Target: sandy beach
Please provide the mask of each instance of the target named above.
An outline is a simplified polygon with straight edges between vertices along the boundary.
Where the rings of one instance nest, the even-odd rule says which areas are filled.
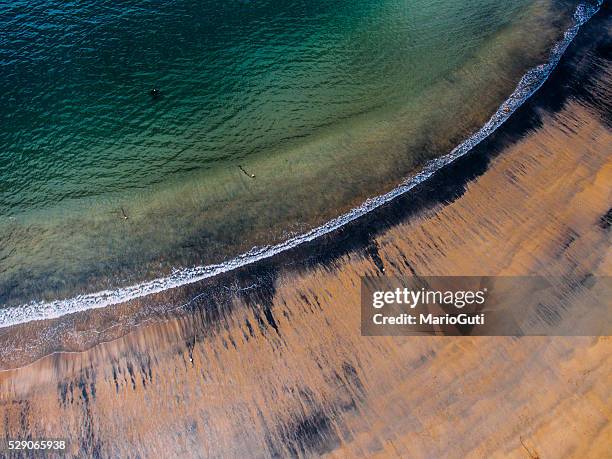
[[[83,312],[53,320],[33,322],[0,330],[0,429],[11,438],[67,438],[72,456],[117,457],[315,457],[429,457],[604,458],[611,448],[612,342],[609,337],[363,337],[360,332],[360,277],[366,275],[425,275],[555,276],[571,283],[588,275],[600,280],[612,275],[610,235],[612,202],[611,33],[610,9],[604,7],[579,33],[548,82],[497,131],[472,151],[411,192],[328,235],[273,258],[201,282],[104,309]],[[562,311],[563,320],[572,320],[573,308]],[[572,299],[577,311],[582,297]]]

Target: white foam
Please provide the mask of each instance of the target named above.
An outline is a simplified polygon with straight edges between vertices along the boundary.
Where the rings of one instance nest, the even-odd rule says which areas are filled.
[[[595,5],[584,3],[579,4],[574,14],[574,24],[564,33],[564,38],[553,46],[548,62],[531,69],[524,75],[511,95],[481,129],[447,154],[428,163],[423,170],[386,194],[366,200],[362,205],[308,232],[273,246],[257,247],[244,254],[223,263],[175,270],[171,275],[122,288],[81,295],[72,298],[47,302],[33,302],[26,305],[16,306],[0,309],[0,328],[40,320],[51,319],[81,311],[106,307],[192,283],[259,261],[285,251],[329,233],[362,216],[410,190],[430,177],[437,171],[464,155],[486,138],[507,120],[511,114],[542,86],[581,27],[598,11],[601,4],[601,0]]]

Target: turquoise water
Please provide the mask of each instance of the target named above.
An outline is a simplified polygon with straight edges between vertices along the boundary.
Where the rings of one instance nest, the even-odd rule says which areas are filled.
[[[2,15],[2,43],[1,116],[5,139],[2,150],[3,188],[0,197],[0,214],[10,215],[70,199],[151,186],[175,175],[238,160],[292,138],[307,136],[323,126],[411,95],[446,75],[468,58],[486,37],[509,21],[526,1],[502,7],[493,1],[453,2],[256,1],[229,1],[221,2],[87,2],[87,6],[63,2],[12,2]],[[159,88],[163,97],[152,101],[149,89]]]
[[[543,0],[502,2],[492,0],[332,1],[176,1],[109,2],[13,1],[0,7],[0,255],[0,305],[62,296],[135,282],[188,265],[216,262],[258,245],[274,242],[315,226],[371,196],[389,189],[430,158],[444,153],[483,122],[509,93],[526,69],[545,59],[547,50],[566,25],[567,6]],[[154,99],[148,92],[157,87],[162,95]]]

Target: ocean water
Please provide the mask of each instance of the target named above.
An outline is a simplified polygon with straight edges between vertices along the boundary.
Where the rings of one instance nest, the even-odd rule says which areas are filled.
[[[550,49],[570,23],[575,3],[549,0],[519,0],[505,3],[492,0],[269,1],[175,1],[109,2],[13,1],[0,4],[0,305],[9,306],[36,300],[49,300],[139,282],[189,266],[218,263],[257,246],[276,243],[306,231],[393,187],[433,158],[443,155],[480,127],[511,92],[528,69],[547,60]],[[161,95],[154,99],[149,92],[157,87]]]

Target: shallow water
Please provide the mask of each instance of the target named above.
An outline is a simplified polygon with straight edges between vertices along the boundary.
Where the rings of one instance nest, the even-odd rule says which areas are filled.
[[[511,2],[511,6],[490,0],[468,1],[316,2],[146,2],[78,4],[59,2],[12,2],[0,12],[0,117],[3,127],[0,156],[0,303],[7,305],[42,298],[55,298],[146,279],[177,267],[217,262],[255,246],[275,242],[324,222],[373,195],[387,191],[426,160],[449,151],[487,119],[530,66],[546,60],[548,49],[567,26],[569,5],[540,0]],[[148,90],[159,87],[162,97],[152,100]],[[238,166],[257,176],[250,179]]]

